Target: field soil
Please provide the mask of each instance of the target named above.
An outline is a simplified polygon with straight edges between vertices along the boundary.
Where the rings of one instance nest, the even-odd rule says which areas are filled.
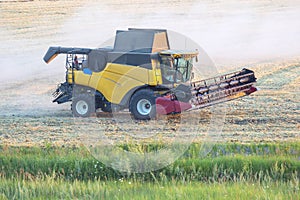
[[[52,102],[52,94],[60,80],[51,78],[56,76],[45,76],[41,75],[31,79],[18,82],[3,84],[0,89],[1,93],[0,106],[0,145],[20,145],[24,146],[39,145],[43,146],[48,144],[61,146],[80,145],[87,142],[100,141],[106,143],[137,141],[149,142],[156,141],[190,142],[195,141],[204,142],[208,140],[219,141],[241,142],[245,143],[254,142],[293,141],[300,139],[300,94],[299,88],[300,78],[300,61],[296,59],[285,61],[277,61],[255,64],[250,67],[255,73],[258,79],[256,85],[260,90],[249,96],[209,108],[182,114],[181,120],[161,118],[148,122],[131,121],[129,113],[125,111],[120,113],[106,114],[99,111],[96,116],[86,119],[73,118],[69,103],[58,105]]]

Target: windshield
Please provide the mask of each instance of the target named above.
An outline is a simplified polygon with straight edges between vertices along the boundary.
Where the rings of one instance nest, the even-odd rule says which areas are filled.
[[[175,83],[186,82],[190,80],[191,79],[192,63],[192,58],[190,58],[186,59],[181,57],[179,58],[175,58],[168,56],[162,56],[161,59],[161,67],[163,79],[164,84],[165,83]]]
[[[173,61],[175,61],[175,66],[177,66],[177,70],[179,73],[181,77],[182,75],[182,81],[185,82],[190,80],[192,67],[193,66],[192,63],[192,59],[177,58]]]

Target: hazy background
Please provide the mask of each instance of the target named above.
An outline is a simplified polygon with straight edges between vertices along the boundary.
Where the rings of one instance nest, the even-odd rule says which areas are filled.
[[[300,1],[290,0],[264,0],[250,1],[230,0],[226,1],[198,0],[166,0],[162,1],[130,0],[106,0],[70,1],[66,0],[50,1],[40,1],[36,0],[26,2],[10,1],[0,1],[0,81],[2,85],[11,82],[17,82],[21,79],[36,77],[53,77],[53,82],[63,81],[64,75],[64,56],[61,56],[48,66],[41,60],[49,46],[65,46],[98,47],[104,42],[115,34],[116,29],[125,29],[129,27],[148,28],[165,28],[186,35],[199,44],[207,53],[221,70],[227,67],[241,68],[240,66],[272,60],[296,58],[300,56]]]

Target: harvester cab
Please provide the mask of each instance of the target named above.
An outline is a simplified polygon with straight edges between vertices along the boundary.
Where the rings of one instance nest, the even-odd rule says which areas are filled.
[[[107,112],[129,109],[135,119],[140,119],[145,120],[154,118],[158,114],[166,114],[179,113],[185,110],[190,110],[200,108],[247,95],[255,91],[253,85],[256,79],[253,72],[249,70],[238,72],[221,77],[216,77],[212,80],[193,81],[193,62],[197,61],[198,52],[195,50],[171,50],[166,30],[148,29],[130,29],[123,31],[117,31],[113,47],[92,49],[88,48],[50,47],[44,57],[44,61],[48,63],[52,60],[59,54],[66,54],[66,81],[60,84],[53,94],[55,98],[53,101],[59,104],[71,101],[73,115],[77,117],[88,117],[98,109]],[[207,90],[203,94],[203,90]]]
[[[192,80],[193,76],[193,71],[192,73],[193,67],[193,62],[196,60],[198,53],[197,51],[191,52],[185,51],[187,52],[179,51],[167,50],[159,53],[160,55],[160,60],[159,62],[163,80],[163,84],[168,84],[169,83],[177,85],[176,84],[186,83]]]

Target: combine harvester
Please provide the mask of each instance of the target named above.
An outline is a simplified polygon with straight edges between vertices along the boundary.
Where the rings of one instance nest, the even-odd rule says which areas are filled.
[[[56,98],[52,101],[59,104],[71,101],[73,115],[77,117],[88,117],[98,109],[100,109],[105,112],[113,112],[121,110],[128,109],[134,118],[142,120],[154,119],[159,114],[164,114],[168,115],[197,109],[228,101],[248,95],[256,91],[254,84],[256,80],[254,72],[248,69],[243,69],[240,71],[220,76],[198,81],[193,80],[193,62],[197,60],[198,51],[171,50],[169,44],[167,30],[147,29],[129,29],[124,31],[117,31],[113,47],[93,49],[85,48],[50,47],[44,57],[44,61],[48,63],[52,60],[59,54],[66,54],[66,81],[60,84],[53,95]]]

